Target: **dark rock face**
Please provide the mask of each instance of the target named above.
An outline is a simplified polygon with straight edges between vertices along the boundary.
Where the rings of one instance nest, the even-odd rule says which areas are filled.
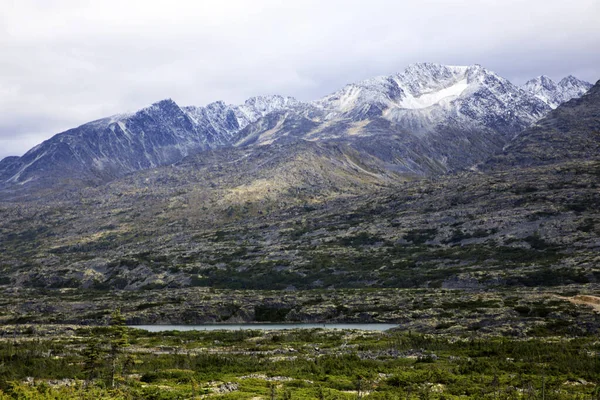
[[[161,101],[130,115],[119,115],[92,122],[59,134],[32,149],[22,157],[9,157],[0,162],[0,189],[5,188],[11,189],[23,187],[44,188],[71,185],[75,183],[92,184],[103,183],[135,171],[172,164],[191,154],[232,144],[233,134],[252,121],[261,116],[269,99],[262,98],[240,107],[228,106],[221,102],[212,103],[205,107],[180,107],[170,99]],[[285,99],[277,96],[269,112],[287,104]]]
[[[45,185],[57,183],[64,179],[74,178],[86,180],[93,183],[106,181],[134,171],[169,164],[179,160],[191,152],[210,148],[219,144],[218,132],[198,124],[171,100],[163,100],[132,115],[103,119],[89,123],[57,135],[31,150],[22,157],[8,162],[0,171],[1,180],[6,184],[18,184]]]

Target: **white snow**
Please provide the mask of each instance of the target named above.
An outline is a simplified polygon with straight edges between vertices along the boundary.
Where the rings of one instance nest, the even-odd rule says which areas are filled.
[[[348,111],[355,107],[358,99],[361,92],[361,87],[352,86],[347,93],[342,96],[339,101],[339,109],[344,112]]]
[[[27,164],[21,167],[17,172],[17,173],[7,180],[7,182],[14,183],[18,183],[19,180],[21,176],[27,169],[28,168],[35,163],[40,159],[45,156],[48,152],[48,150],[45,150],[45,151],[36,156],[34,160]]]
[[[133,115],[133,113],[120,113],[122,114],[117,114],[110,117],[109,118],[108,124],[114,123],[116,122],[120,122],[124,120]]]
[[[535,93],[535,97],[539,99],[548,105],[550,108],[555,109],[557,108],[559,104],[553,99],[552,99],[550,95],[546,95],[541,93],[537,93],[536,95]]]
[[[403,98],[398,105],[402,108],[411,109],[418,109],[427,108],[442,102],[448,102],[458,97],[469,85],[466,78],[450,86],[440,90],[423,94],[417,97],[414,97],[408,93],[406,93],[406,97]]]
[[[582,96],[592,85],[588,82],[582,81],[572,76],[565,77],[557,84],[546,76],[542,75],[529,81],[520,88],[524,89],[534,95],[553,109],[557,108],[561,104],[573,98]]]
[[[242,129],[247,125],[272,112],[292,109],[301,105],[302,103],[292,97],[285,97],[278,95],[271,95],[269,96],[258,96],[249,98],[243,105],[235,106],[230,106],[233,108],[240,127]]]

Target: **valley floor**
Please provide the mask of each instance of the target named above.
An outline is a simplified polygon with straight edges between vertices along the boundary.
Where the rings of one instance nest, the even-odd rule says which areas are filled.
[[[6,325],[0,340],[0,399],[187,399],[200,398],[223,399],[482,399],[597,399],[600,386],[600,346],[596,336],[567,337],[555,336],[516,338],[482,335],[424,334],[401,330],[384,332],[322,329],[278,331],[200,331],[151,333],[134,329],[121,330],[119,326],[89,327],[80,326]]]
[[[546,288],[478,289],[360,289],[296,291],[240,291],[193,288],[166,290],[93,292],[75,289],[40,290],[3,288],[0,300],[0,399],[184,399],[201,398],[224,399],[534,399],[597,399],[600,393],[600,345],[598,338],[600,315],[597,309],[600,288],[593,284]],[[124,323],[215,323],[236,322],[320,321],[393,322],[399,327],[386,332],[314,329],[275,331],[248,330],[224,331],[148,332],[124,327]]]

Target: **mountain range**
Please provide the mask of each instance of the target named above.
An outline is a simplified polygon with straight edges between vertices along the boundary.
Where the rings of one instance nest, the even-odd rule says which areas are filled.
[[[224,146],[190,155],[174,164],[138,171],[103,184],[62,191],[58,187],[23,201],[0,201],[0,285],[15,291],[28,288],[165,289],[159,296],[166,296],[174,288],[201,287],[237,289],[283,289],[393,287],[493,288],[523,286],[549,287],[600,282],[598,255],[600,251],[600,81],[579,98],[568,100],[519,133],[497,153],[465,171],[417,180],[393,170],[378,157],[356,148],[356,142],[333,140],[276,140],[268,145]],[[248,124],[245,129],[280,115],[277,111]],[[170,317],[153,314],[144,321],[163,321]],[[172,321],[186,320],[174,315]]]
[[[171,289],[197,286],[236,289],[305,289],[327,287],[446,287],[549,286],[600,281],[597,257],[600,247],[600,196],[597,189],[600,172],[600,84],[557,106],[479,66],[455,67],[417,63],[401,73],[351,84],[324,98],[309,103],[278,96],[252,98],[238,107],[219,102],[203,107],[182,107],[167,99],[134,113],[95,121],[53,137],[20,157],[4,159],[0,164],[0,285],[15,288]],[[568,78],[563,99],[572,96],[575,83],[583,90],[589,85]]]
[[[522,88],[527,91],[532,93],[538,98],[554,109],[559,105],[573,98],[580,97],[593,86],[589,83],[578,79],[571,75],[567,76],[556,83],[546,76],[542,75],[527,82]]]
[[[344,156],[339,167],[348,172],[362,170],[378,181],[436,175],[472,167],[500,151],[525,129],[534,124],[559,104],[584,93],[592,85],[570,76],[555,84],[546,77],[537,78],[520,87],[480,66],[451,66],[423,63],[409,66],[403,72],[347,85],[338,91],[312,102],[302,102],[290,97],[274,96],[254,97],[237,106],[216,102],[203,107],[181,107],[171,100],[162,100],[134,113],[118,115],[91,122],[59,134],[33,148],[21,157],[8,157],[0,162],[0,191],[4,198],[24,198],[37,190],[52,190],[101,184],[137,171],[179,163],[189,156],[203,153],[228,157],[236,154],[256,160],[258,166],[265,162],[259,154],[280,151],[287,152],[286,159],[295,151],[335,152]]]

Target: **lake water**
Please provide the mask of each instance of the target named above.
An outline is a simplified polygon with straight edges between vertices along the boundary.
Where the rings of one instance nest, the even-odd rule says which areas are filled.
[[[194,325],[131,325],[128,327],[144,330],[151,332],[158,332],[175,330],[178,331],[203,330],[275,330],[298,329],[313,329],[317,328],[326,329],[352,329],[370,331],[384,331],[398,326],[394,324],[376,323],[336,323],[326,324],[300,323],[296,324],[290,323],[288,324],[216,324]]]

